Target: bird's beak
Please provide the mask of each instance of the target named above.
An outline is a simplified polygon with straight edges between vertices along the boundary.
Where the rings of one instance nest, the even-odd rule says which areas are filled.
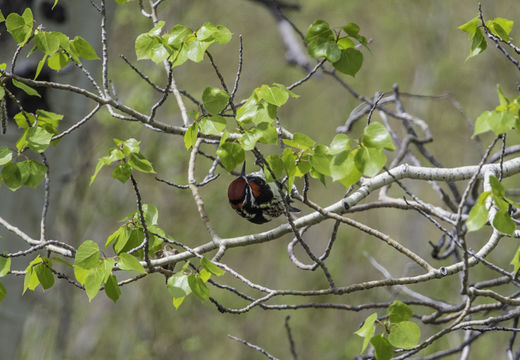
[[[243,178],[247,177],[245,176],[246,174],[245,170],[246,168],[246,163],[244,160],[243,166],[241,172],[241,177]]]

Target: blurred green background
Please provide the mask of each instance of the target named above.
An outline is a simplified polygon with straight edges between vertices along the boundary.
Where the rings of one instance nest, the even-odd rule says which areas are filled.
[[[264,359],[262,355],[226,337],[231,334],[261,346],[280,359],[291,358],[284,328],[284,316],[291,315],[292,332],[300,359],[350,359],[360,351],[362,339],[352,334],[372,311],[354,312],[335,310],[266,311],[256,308],[243,315],[220,314],[212,303],[203,303],[191,295],[178,311],[174,309],[162,275],[156,274],[122,288],[122,297],[115,305],[101,293],[90,304],[86,295],[62,280],[44,294],[40,289],[21,298],[22,278],[7,280],[8,295],[2,306],[2,337],[16,348],[16,359]],[[484,54],[465,62],[471,42],[457,27],[477,15],[477,0],[415,0],[315,0],[299,2],[302,9],[285,13],[303,33],[314,19],[323,18],[333,27],[355,22],[370,41],[370,51],[363,50],[365,63],[355,78],[341,76],[357,91],[370,98],[378,91],[389,91],[396,82],[403,92],[426,95],[453,94],[471,120],[497,105],[496,84],[500,83],[507,96],[517,96],[518,72],[491,44]],[[90,238],[102,244],[118,226],[118,221],[136,209],[132,188],[111,178],[111,170],[105,169],[91,187],[87,184],[98,158],[104,155],[114,139],[138,138],[144,155],[151,159],[159,177],[185,185],[188,155],[181,137],[149,131],[139,124],[123,123],[102,112],[72,139],[49,151],[53,175],[52,221],[49,225],[49,236],[77,245]],[[288,85],[306,75],[301,68],[289,66],[284,59],[285,50],[273,17],[266,8],[250,0],[180,0],[163,2],[158,11],[167,28],[179,23],[194,29],[207,21],[227,26],[234,34],[231,43],[212,47],[211,52],[231,88],[237,67],[239,33],[243,36],[244,52],[243,71],[236,99],[247,98],[255,87],[276,82]],[[138,0],[119,7],[109,0],[111,19],[109,23],[110,73],[120,100],[144,112],[160,97],[118,57],[122,53],[161,86],[167,81],[162,66],[135,61],[134,42],[137,35],[152,28],[149,20],[139,15]],[[280,120],[289,130],[307,133],[319,142],[329,143],[358,102],[329,77],[321,75],[294,90],[302,97],[292,100],[280,110]],[[316,289],[328,286],[322,273],[298,271],[288,258],[287,245],[291,238],[287,236],[271,242],[229,250],[222,260],[251,280],[271,288]],[[370,254],[396,277],[420,272],[401,255],[367,235],[342,226],[327,264],[338,286],[382,278],[364,254]],[[447,167],[478,163],[480,158],[477,145],[470,139],[472,131],[463,116],[446,100],[404,99],[405,109],[429,123],[435,142],[426,146]],[[158,206],[160,225],[168,234],[192,247],[208,241],[189,190],[178,190],[155,181],[152,176],[137,176],[144,201]],[[385,232],[438,266],[449,263],[430,259],[428,241],[436,242],[440,234],[416,213],[393,210],[376,210],[351,216]],[[220,178],[201,190],[209,216],[222,238],[266,230],[278,225],[282,220],[259,226],[237,217],[227,203],[226,189],[233,176],[220,169]],[[207,59],[199,64],[188,63],[174,70],[177,85],[199,98],[205,86],[221,86]],[[392,301],[396,296],[387,288],[324,298],[281,298],[273,302],[297,304],[311,301],[351,304]],[[458,277],[410,287],[429,296],[452,302],[460,302]],[[471,352],[471,359],[493,358],[505,350],[509,334],[491,334],[476,341]],[[486,18],[503,17],[520,20],[520,8],[516,0],[481,1]],[[325,206],[343,197],[343,186],[313,182],[310,197]],[[333,225],[330,221],[312,228],[304,237],[316,253],[322,253]],[[19,218],[33,218],[27,226],[37,232],[39,209],[25,215],[22,208],[1,208],[0,212],[16,225]],[[156,116],[163,123],[182,124],[176,104],[172,95]],[[506,238],[490,258],[505,269],[517,245]],[[72,19],[86,16],[92,28],[91,43],[96,43],[98,20],[95,10],[82,14],[75,12],[75,0],[67,6]],[[462,332],[438,340],[425,354],[455,346],[463,340]],[[225,305],[237,309],[247,303],[211,286],[212,295]],[[407,183],[426,200],[440,203],[430,188]],[[495,276],[477,265],[472,282]],[[58,161],[63,144],[74,152],[68,163]],[[202,158],[197,162],[199,181],[211,162]],[[471,247],[477,250],[488,233],[471,236]],[[218,281],[242,288],[241,284],[227,274]],[[441,328],[422,326],[422,339]],[[3,187],[0,192],[3,199],[16,199]],[[205,146],[202,150],[214,154],[214,147]],[[25,306],[22,314],[15,306],[20,302]],[[302,261],[309,262],[304,253],[297,251]],[[516,39],[520,34],[517,26],[511,35]],[[27,258],[16,261],[22,269]],[[413,308],[420,314],[426,313],[424,308]],[[266,154],[277,149],[265,147]],[[28,190],[26,196],[38,196]],[[509,137],[510,144],[519,140]]]

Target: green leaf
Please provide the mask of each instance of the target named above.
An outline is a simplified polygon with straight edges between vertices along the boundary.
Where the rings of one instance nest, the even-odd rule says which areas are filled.
[[[9,162],[2,168],[1,175],[3,180],[6,185],[10,190],[15,191],[23,185],[21,171],[15,163]]]
[[[241,144],[243,149],[247,151],[253,150],[255,146],[262,136],[262,134],[254,129],[251,131],[247,131],[243,134],[239,140],[240,144]]]
[[[94,60],[99,59],[99,58],[96,53],[92,46],[85,39],[80,36],[75,36],[71,43],[72,47],[79,56],[87,60]]]
[[[258,125],[259,124],[265,122],[272,123],[276,117],[277,107],[271,104],[264,102],[259,103],[259,100],[256,95],[256,89],[252,96],[247,100],[245,104],[240,107],[237,111],[236,120],[240,123],[247,123],[252,122]]]
[[[153,205],[149,204],[144,204],[142,208],[143,208],[143,213],[146,224],[150,226],[152,225],[156,225],[158,220],[158,212],[157,208]]]
[[[315,58],[326,57],[331,63],[337,62],[341,56],[341,52],[336,43],[334,35],[327,22],[318,18],[308,28],[305,38],[305,42],[308,44],[307,48],[310,55]]]
[[[31,291],[35,289],[39,284],[40,282],[36,273],[36,271],[34,271],[34,267],[42,263],[44,260],[40,255],[36,255],[38,256],[32,261],[29,264],[25,269],[26,273],[24,279],[24,285],[23,294],[25,293],[27,289],[31,290]]]
[[[209,290],[206,285],[200,277],[200,276],[194,274],[190,274],[188,277],[188,283],[193,293],[200,299],[206,302],[209,298],[209,294],[210,294]]]
[[[36,114],[38,119],[38,123],[41,125],[49,125],[52,130],[53,131],[57,133],[57,128],[59,124],[59,122],[63,119],[63,115],[44,110],[40,109],[36,109]]]
[[[42,32],[38,31],[38,32],[34,37],[35,46],[39,49],[43,51],[45,54],[50,56],[57,52],[60,46],[60,40],[56,33],[50,32]]]
[[[26,41],[28,40],[31,34],[33,27],[33,16],[32,12],[30,8],[26,8],[21,16],[14,12],[8,15],[6,19],[6,26],[7,30],[15,40],[20,46],[24,46]]]
[[[230,30],[226,27],[222,25],[217,25],[217,30],[213,34],[214,39],[219,43],[221,44],[225,44],[229,42],[232,38],[232,34]]]
[[[33,270],[32,266],[31,266],[26,269],[26,273],[24,279],[24,286],[22,294],[25,294],[26,290],[28,289],[32,291],[39,285],[39,281],[35,271]]]
[[[496,197],[504,197],[505,195],[505,188],[495,176],[491,175],[489,179],[490,185],[492,190],[491,193]]]
[[[351,141],[349,137],[347,135],[343,134],[336,134],[328,148],[328,153],[332,155],[335,155],[345,151],[349,150],[351,146]]]
[[[48,55],[45,54],[41,60],[39,62],[34,76],[33,80],[36,80],[40,73],[44,65],[46,60],[47,60]]]
[[[4,257],[0,257],[0,277],[4,277],[6,275],[10,272],[11,264],[11,258]]]
[[[21,162],[17,163],[18,168],[19,168],[22,175],[23,184],[30,187],[35,188],[40,184],[44,177],[47,170],[47,168],[42,164],[33,160],[28,160]]]
[[[281,106],[286,103],[289,97],[287,90],[280,87],[270,87],[267,85],[261,85],[256,91],[259,97],[264,100],[273,105],[277,106]]]
[[[142,229],[134,229],[130,231],[130,236],[127,238],[122,238],[118,239],[117,243],[115,243],[113,247],[116,254],[120,254],[120,253],[129,251],[138,246],[141,245],[144,239],[144,233]],[[139,251],[142,253],[142,250]]]
[[[514,269],[513,273],[516,274],[520,268],[520,247],[518,247],[513,258],[510,263],[511,264],[514,266]]]
[[[188,282],[188,275],[186,275],[182,272],[177,272],[179,273],[174,274],[168,278],[167,285],[168,289],[174,298],[179,298],[187,296],[192,292]]]
[[[97,244],[91,240],[87,240],[81,244],[76,253],[74,265],[86,269],[90,269],[96,267],[100,262],[99,248]]]
[[[163,38],[165,38],[167,42],[167,44],[175,48],[176,49],[180,48],[182,44],[186,37],[192,33],[190,29],[187,27],[183,25],[177,24],[178,25],[174,25],[170,33],[164,35]]]
[[[32,127],[28,129],[26,137],[27,144],[31,150],[40,153],[44,152],[50,144],[53,134],[48,132],[48,131],[41,127],[37,126],[38,127]]]
[[[330,169],[330,174],[334,182],[345,178],[349,175],[349,171],[351,171],[352,166],[349,167],[347,163],[349,158],[349,153],[346,151],[344,151],[339,153],[332,158]]]
[[[139,141],[134,138],[129,138],[128,140],[122,141],[117,139],[113,139],[114,141],[118,147],[122,147],[125,156],[127,156],[133,153],[139,153],[140,151],[140,141]]]
[[[115,303],[117,302],[121,295],[121,292],[115,276],[113,275],[109,275],[108,279],[105,283],[104,289],[107,296]]]
[[[387,339],[380,335],[375,335],[370,341],[370,342],[374,347],[376,360],[389,360],[392,358],[394,349],[393,347]]]
[[[24,185],[28,182],[31,176],[31,166],[28,160],[23,162],[20,162],[16,163],[16,165],[20,171],[21,177],[21,184]]]
[[[477,203],[481,205],[485,205],[487,198],[491,195],[491,191],[487,191],[480,194],[477,200]]]
[[[206,269],[202,269],[199,274],[201,280],[205,283],[210,279],[212,274],[208,271]]]
[[[211,40],[215,40],[221,44],[225,44],[231,40],[232,34],[225,26],[220,25],[216,26],[208,22],[202,25],[197,32],[197,39],[201,41],[205,40],[207,41]]]
[[[137,272],[141,274],[146,274],[146,271],[137,258],[129,254],[125,253],[120,253],[119,256],[118,265],[120,269],[125,270],[132,270]]]
[[[253,93],[244,104],[237,109],[236,119],[239,123],[251,121],[250,120],[257,114],[258,110],[258,101],[255,94]]]
[[[471,46],[470,53],[466,59],[467,60],[472,57],[477,55],[484,51],[487,47],[487,42],[480,29],[476,29],[471,38],[472,42]]]
[[[160,34],[160,29],[164,25],[164,21],[160,21],[158,26],[157,26],[149,32],[140,35],[136,38],[135,45],[136,54],[138,60],[146,59],[150,59],[156,63],[159,63],[167,59],[171,55],[161,41],[160,37],[156,36]],[[155,29],[159,30],[157,34],[153,34]]]
[[[348,189],[352,185],[358,182],[362,178],[362,174],[357,168],[355,160],[355,152],[350,152],[344,164],[344,172],[348,175],[339,181]]]
[[[12,84],[22,90],[27,94],[33,96],[41,97],[39,93],[36,90],[29,86],[21,82],[14,79],[10,79],[12,80]]]
[[[90,302],[96,296],[100,289],[104,276],[104,265],[102,263],[97,265],[100,265],[89,270],[84,282],[85,289]]]
[[[396,323],[409,320],[412,316],[413,312],[409,306],[401,302],[396,300],[389,307],[387,311],[388,317],[389,315],[389,319],[392,323]]]
[[[118,180],[123,183],[127,182],[131,175],[131,166],[127,163],[119,163],[114,169],[112,175],[112,177]]]
[[[184,141],[186,149],[188,150],[196,143],[198,132],[198,123],[194,122],[187,130],[184,136]]]
[[[304,134],[298,133],[294,133],[293,138],[294,139],[284,139],[283,142],[287,145],[297,148],[305,150],[312,148],[315,144],[315,141],[311,139],[311,138]]]
[[[344,50],[349,48],[353,48],[355,47],[355,43],[348,37],[343,37],[339,39],[338,38],[337,44],[340,50]]]
[[[354,160],[357,168],[364,176],[371,177],[376,176],[386,163],[386,157],[382,150],[374,148],[361,147],[360,149],[356,150]]]
[[[14,117],[14,119],[19,128],[27,129],[31,126],[36,122],[36,118],[33,114],[25,112],[18,112]]]
[[[131,229],[128,226],[124,225],[126,226],[122,226],[115,231],[114,233],[109,236],[105,244],[105,248],[107,248],[111,243],[120,241],[124,242],[125,245],[129,238],[131,233]]]
[[[188,37],[183,48],[183,50],[188,58],[192,61],[197,63],[201,62],[207,49],[215,40],[210,40],[200,41],[197,39]]]
[[[265,144],[276,144],[278,139],[278,134],[276,128],[269,122],[264,122],[259,124],[258,124],[254,131],[260,135],[259,142]]]
[[[494,111],[492,116],[488,117],[487,119],[489,126],[493,132],[497,135],[504,133],[512,129],[515,123],[515,118],[513,114],[509,112],[498,112]]]
[[[505,95],[499,84],[497,84],[497,91],[499,99],[500,105],[505,106],[507,106],[508,105],[510,101],[509,100]]]
[[[367,39],[363,36],[359,34],[360,29],[358,25],[352,22],[342,27],[343,30],[351,37],[355,39],[361,44],[366,47],[368,47],[368,43]]]
[[[225,274],[225,270],[224,270],[220,268],[214,264],[209,260],[203,256],[200,261],[204,269],[205,269],[212,274],[216,276],[221,276]]]
[[[107,159],[107,157],[103,157],[99,159],[97,164],[96,167],[95,171],[90,180],[89,185],[91,185],[104,165],[108,164]]]
[[[493,220],[493,226],[499,231],[505,234],[512,235],[516,227],[516,225],[507,211],[498,211],[495,216]]]
[[[402,321],[391,326],[390,331],[388,338],[389,343],[395,347],[405,349],[410,349],[416,346],[420,339],[420,329],[415,323],[408,321]]]
[[[206,22],[196,31],[197,39],[201,41],[208,40],[212,40],[214,32],[217,30],[215,26],[211,23],[210,22]]]
[[[328,154],[327,148],[323,145],[319,145],[315,147],[314,153],[311,158],[310,161],[313,169],[322,174],[326,176],[330,176],[330,171],[332,156]]]
[[[216,115],[223,111],[227,105],[229,100],[230,96],[226,91],[216,88],[212,87],[207,87],[203,92],[202,97],[203,105],[211,114]]]
[[[492,32],[507,42],[511,40],[511,39],[507,33],[502,27],[501,25],[492,21],[492,22],[489,27]]]
[[[269,155],[266,159],[266,160],[274,174],[278,179],[282,177],[285,165],[284,164],[280,156],[276,155]],[[273,182],[274,180],[271,175],[267,169],[268,168],[264,169],[264,173],[268,182]]]
[[[492,129],[489,125],[489,119],[494,116],[498,116],[496,112],[489,111],[485,111],[478,117],[475,123],[474,134],[473,132],[473,137],[481,133],[487,132],[488,131]]]
[[[479,19],[479,17],[477,16],[475,17],[466,23],[460,26],[459,25],[459,29],[465,32],[470,34],[470,36],[478,29]]]
[[[348,48],[341,51],[341,55],[338,61],[333,63],[334,68],[341,72],[354,77],[361,67],[363,62],[363,54],[358,50],[354,48]]]
[[[38,265],[37,264],[34,268],[34,272],[35,271],[39,281],[42,286],[44,290],[51,288],[54,284],[54,277],[52,271],[43,263]]]
[[[186,297],[182,297],[178,298],[173,297],[173,304],[176,310],[177,309],[178,309],[183,302],[185,298]]]
[[[366,318],[361,328],[356,331],[355,334],[359,336],[364,338],[364,340],[361,352],[364,352],[375,330],[374,328],[374,324],[377,319],[377,313],[372,314]]]
[[[4,22],[5,20],[4,14],[3,16],[1,9],[0,11],[0,23]]]
[[[504,18],[494,18],[496,19],[486,21],[486,25],[493,33],[501,38],[507,42],[511,40],[509,35],[515,22]]]
[[[0,146],[0,165],[3,165],[11,161],[12,157],[12,153],[10,149],[9,151],[9,148],[5,146]]]
[[[206,117],[202,118],[199,122],[199,129],[201,133],[209,135],[219,135],[225,130],[226,126],[226,120],[223,116],[214,115],[216,116]]]
[[[7,292],[3,284],[0,281],[0,302],[6,297],[7,293]],[[0,14],[1,16],[1,12]]]
[[[150,162],[140,153],[131,153],[128,159],[128,164],[133,168],[141,172],[146,173],[155,173],[155,172]]]
[[[65,54],[61,52],[58,52],[48,58],[47,63],[47,64],[52,70],[59,71],[65,67],[70,61],[69,57]]]
[[[505,33],[509,35],[511,33],[514,23],[513,21],[503,18],[498,17],[494,19],[493,18],[493,23],[500,25],[500,26],[505,32]]]
[[[371,122],[364,130],[364,134],[362,138],[362,142],[366,147],[380,149],[395,150],[390,134],[384,125],[380,123],[376,122]]]
[[[236,166],[243,163],[245,159],[245,155],[244,151],[239,144],[227,142],[222,144],[221,144],[217,150],[217,155],[219,156],[220,160],[226,169],[229,171],[235,170]]]
[[[86,278],[89,272],[89,270],[88,269],[84,269],[80,267],[76,266],[73,266],[73,268],[74,274],[78,282],[82,285],[84,285]]]
[[[489,213],[485,205],[480,204],[476,203],[472,208],[469,214],[469,216],[466,222],[467,232],[476,231],[483,227],[488,221]]]

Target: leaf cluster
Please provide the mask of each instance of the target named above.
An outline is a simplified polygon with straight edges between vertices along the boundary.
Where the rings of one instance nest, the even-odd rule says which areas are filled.
[[[362,353],[370,343],[374,348],[376,360],[388,360],[392,358],[395,349],[410,349],[414,347],[418,344],[420,337],[420,329],[414,322],[408,321],[412,318],[413,313],[409,306],[399,301],[394,301],[394,303],[387,308],[386,320],[382,321],[379,320],[376,312],[367,317],[360,329],[354,333],[363,338]],[[383,330],[380,334],[374,335],[379,327]]]

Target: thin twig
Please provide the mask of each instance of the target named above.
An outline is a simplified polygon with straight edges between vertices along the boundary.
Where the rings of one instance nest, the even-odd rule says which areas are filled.
[[[153,267],[150,260],[149,253],[149,236],[148,227],[146,223],[143,209],[141,196],[138,188],[137,183],[133,175],[129,175],[136,195],[137,206],[138,208],[139,219],[143,227],[144,239],[142,245],[144,249],[144,259],[149,271],[153,271]]]
[[[273,356],[267,352],[267,351],[260,347],[256,345],[250,343],[245,340],[242,339],[231,335],[228,335],[228,337],[245,345],[261,353],[268,358],[272,360],[279,360],[279,359]]]
[[[47,214],[49,206],[50,188],[50,176],[49,174],[50,170],[48,162],[46,157],[44,153],[41,153],[40,155],[46,170],[44,178],[44,202],[42,210],[41,220],[40,227],[40,242],[46,242],[46,237],[45,233],[46,225]]]
[[[190,156],[188,170],[188,177],[189,187],[191,191],[197,207],[200,216],[207,230],[210,235],[211,239],[215,244],[219,243],[220,238],[215,231],[204,208],[204,203],[200,195],[197,187],[194,173],[196,156],[203,139],[199,138],[194,145]]]
[[[294,340],[293,340],[291,332],[291,329],[289,325],[290,316],[288,314],[285,319],[285,326],[287,334],[287,336],[289,341],[290,349],[293,360],[298,360],[298,357],[295,348]]]

